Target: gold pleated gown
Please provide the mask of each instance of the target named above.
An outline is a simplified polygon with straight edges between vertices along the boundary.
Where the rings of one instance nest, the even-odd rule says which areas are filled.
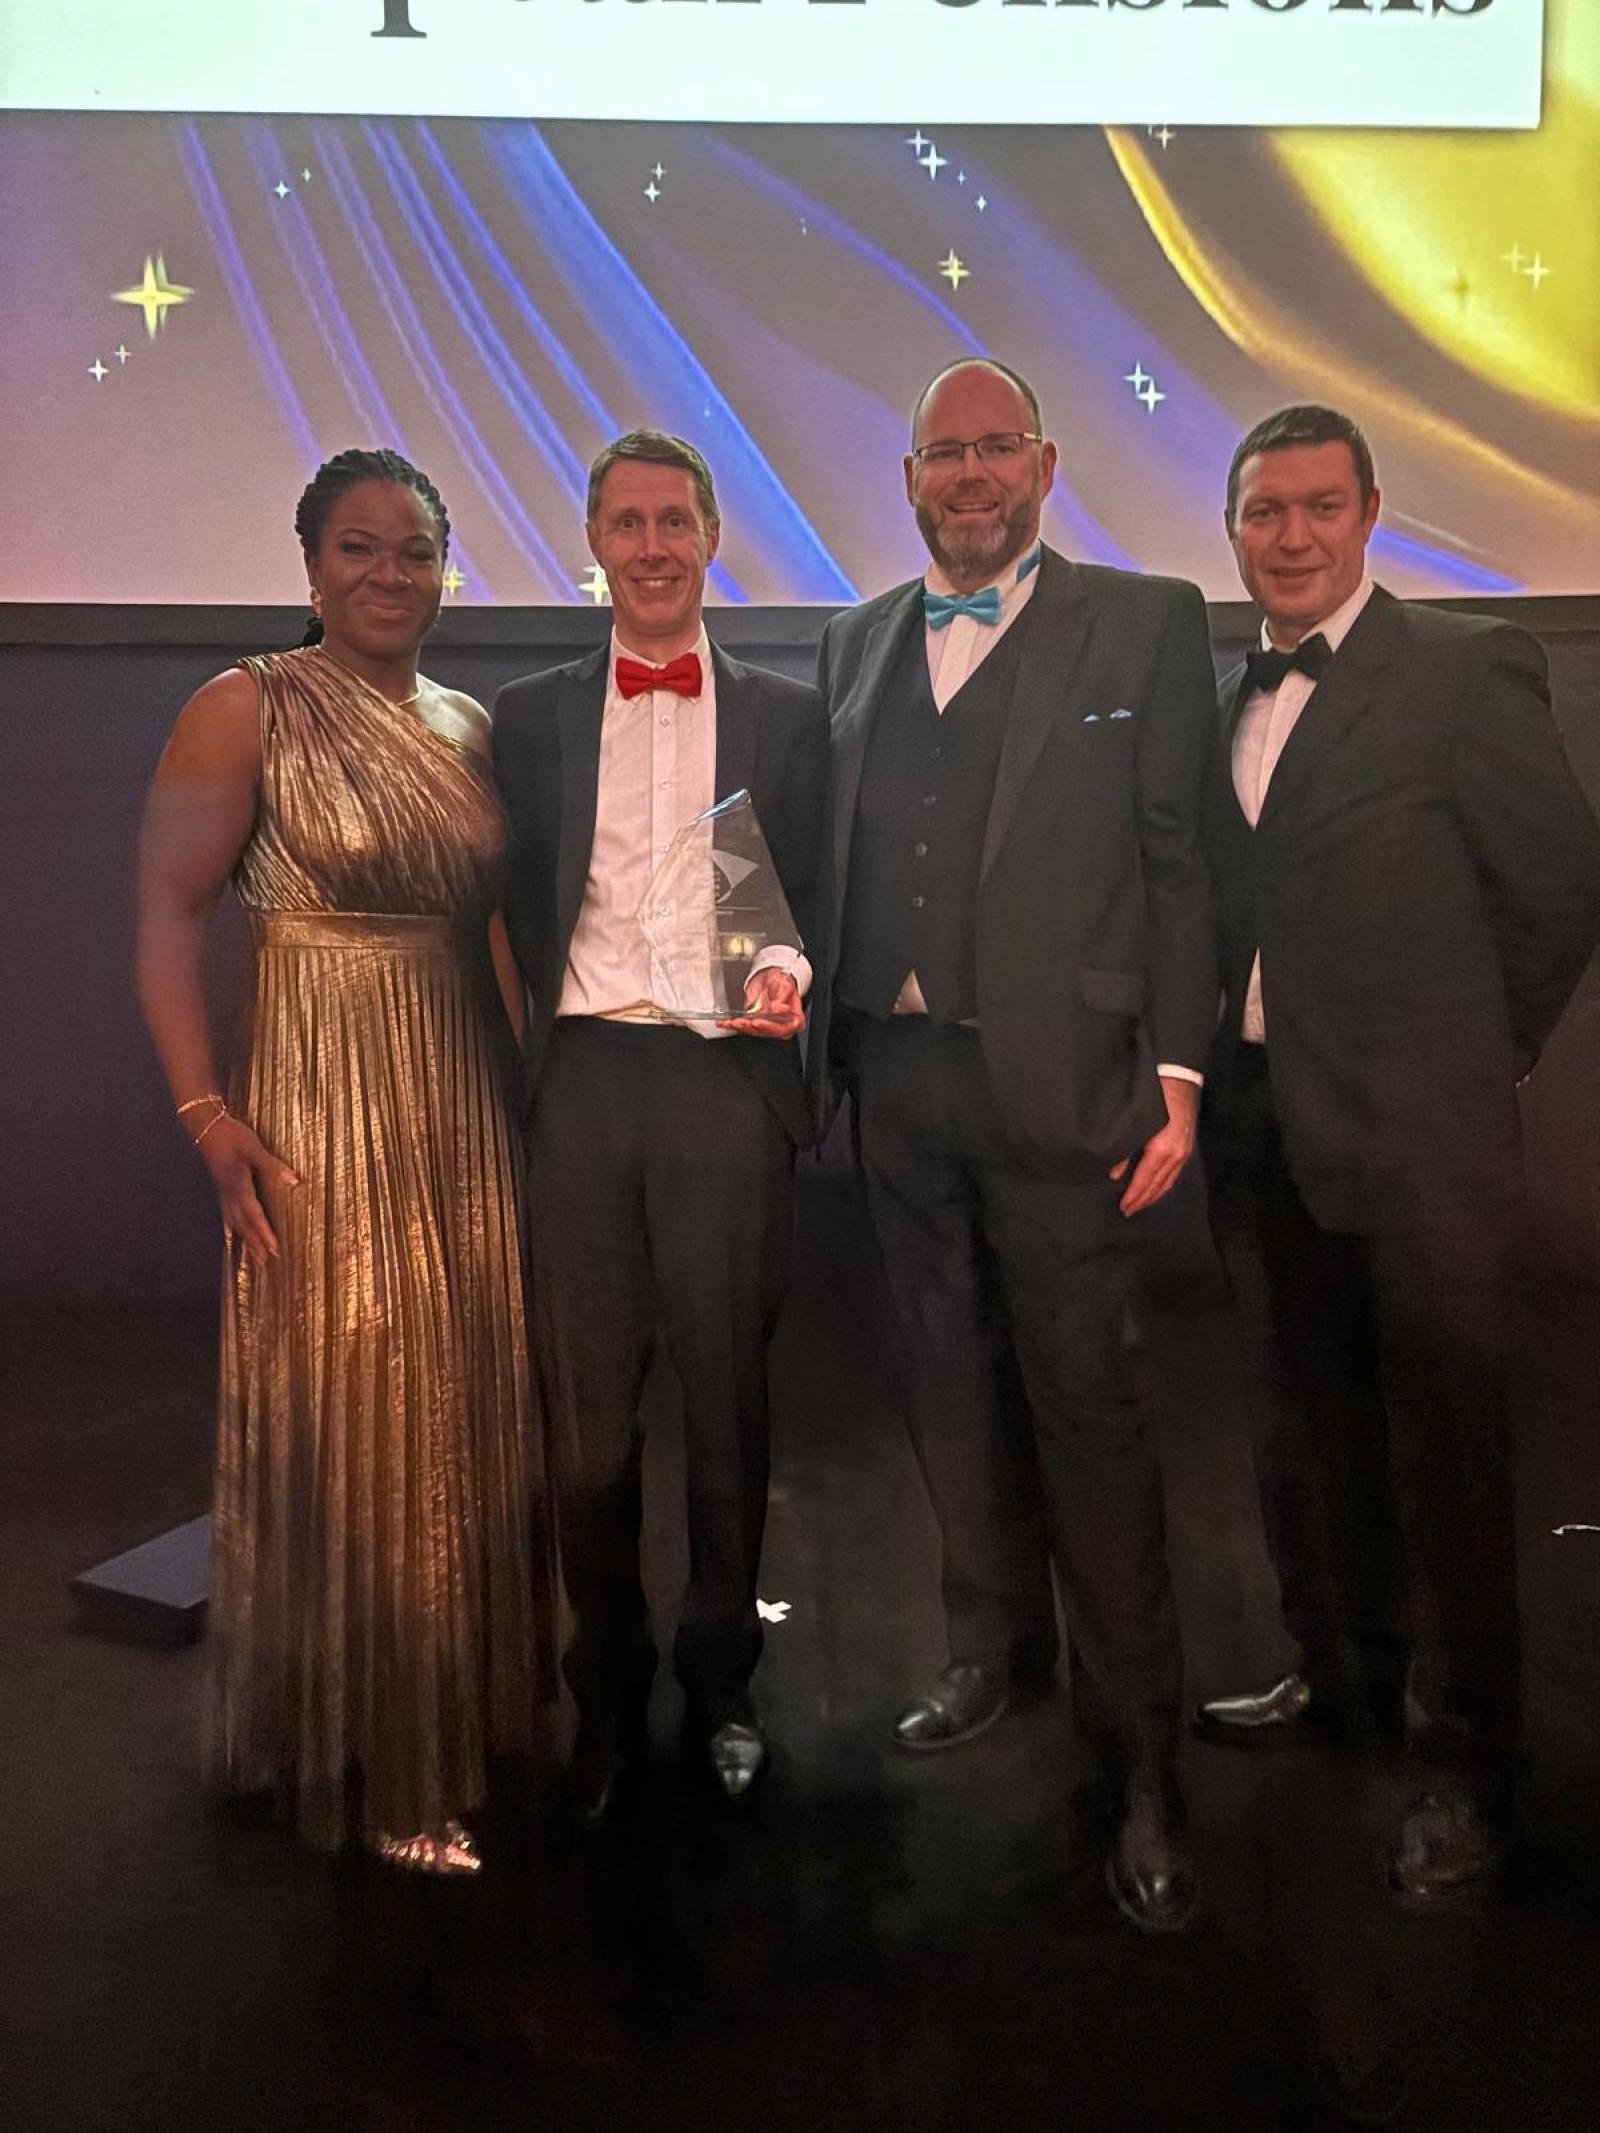
[[[555,1686],[553,1565],[543,1455],[527,1352],[519,1238],[520,1153],[508,1106],[514,1047],[494,985],[485,929],[497,897],[507,829],[482,754],[363,685],[319,649],[246,660],[260,687],[263,770],[258,818],[234,878],[255,933],[256,971],[251,1035],[229,1101],[302,1182],[267,1195],[281,1256],[263,1268],[227,1245],[211,1622],[217,1646],[221,1775],[231,1787],[286,1791],[303,1833],[324,1845],[380,1830],[408,1835],[470,1810],[483,1797],[488,1759],[535,1749]]]

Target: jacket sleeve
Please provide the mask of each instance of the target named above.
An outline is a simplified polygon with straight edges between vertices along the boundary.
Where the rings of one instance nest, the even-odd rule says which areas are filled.
[[[503,791],[506,777],[505,757],[507,720],[503,714],[512,685],[507,685],[496,692],[491,709],[491,751],[497,786]]]
[[[1507,625],[1472,643],[1477,671],[1462,692],[1452,754],[1452,786],[1461,829],[1474,858],[1505,977],[1513,1033],[1529,1067],[1536,1060],[1600,939],[1600,829],[1570,767],[1550,706],[1545,658],[1536,641]]]
[[[1146,899],[1147,941],[1147,1028],[1156,1060],[1203,1072],[1216,1025],[1219,991],[1213,886],[1201,828],[1204,789],[1216,733],[1216,685],[1204,604],[1197,587],[1174,586],[1142,730],[1138,769],[1139,833]]]
[[[815,978],[824,968],[822,891],[823,875],[823,845],[829,765],[828,721],[820,697],[810,685],[801,685],[786,710],[788,718],[781,803],[769,839],[773,858]]]
[[[832,652],[832,637],[837,617],[832,617],[824,626],[818,645],[816,677],[816,688],[821,701],[825,720],[831,720],[832,710],[830,699]]]
[[[493,703],[491,741],[495,781],[511,829],[502,909],[513,951],[526,983],[533,989],[539,963],[537,900],[533,894],[527,815],[532,730],[529,717],[529,685],[526,679],[509,684],[497,693]]]

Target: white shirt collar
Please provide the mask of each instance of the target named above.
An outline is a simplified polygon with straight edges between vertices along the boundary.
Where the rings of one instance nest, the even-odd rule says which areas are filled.
[[[1301,641],[1312,635],[1322,634],[1332,652],[1337,650],[1363,610],[1374,589],[1373,580],[1364,574],[1357,588],[1344,603],[1323,620],[1302,632]],[[1264,618],[1261,628],[1259,644],[1264,651],[1275,649],[1269,633],[1269,626]]]

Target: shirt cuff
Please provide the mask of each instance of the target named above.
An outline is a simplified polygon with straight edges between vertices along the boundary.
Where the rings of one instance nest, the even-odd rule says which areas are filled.
[[[1203,1087],[1205,1078],[1202,1072],[1185,1066],[1169,1063],[1158,1063],[1156,1070],[1160,1077],[1179,1079],[1190,1082],[1199,1087]]]
[[[812,967],[803,952],[797,948],[775,944],[760,951],[751,964],[749,975],[753,976],[767,969],[774,968],[783,970],[792,976],[802,1000],[807,997],[812,981]]]

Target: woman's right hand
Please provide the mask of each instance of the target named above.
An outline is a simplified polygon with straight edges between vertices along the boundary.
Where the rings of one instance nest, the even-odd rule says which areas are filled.
[[[279,1255],[279,1246],[262,1204],[259,1188],[268,1183],[291,1190],[301,1183],[297,1174],[268,1151],[248,1123],[229,1114],[221,1114],[197,1145],[217,1187],[225,1233],[237,1237],[250,1257],[263,1263]]]

